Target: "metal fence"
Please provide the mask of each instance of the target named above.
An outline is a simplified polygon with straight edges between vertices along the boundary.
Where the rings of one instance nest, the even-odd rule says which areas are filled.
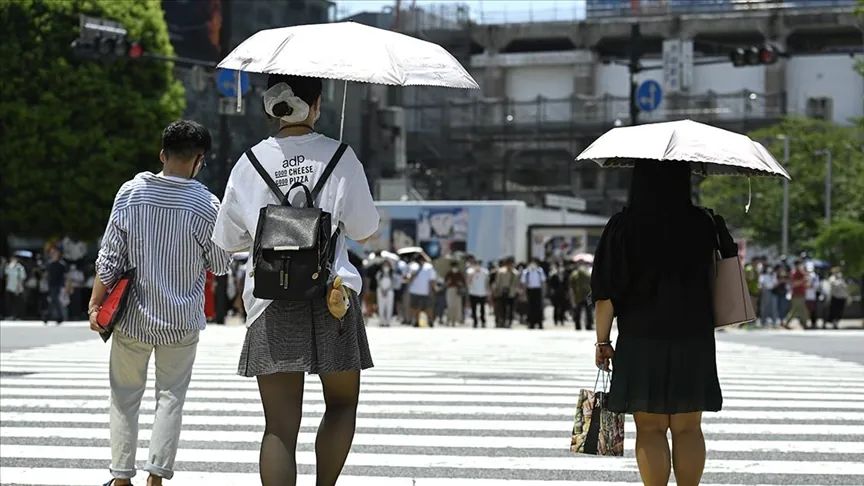
[[[546,99],[542,97],[529,101],[516,101],[508,99],[449,100],[440,104],[405,106],[406,126],[410,132],[438,132],[483,127],[500,127],[550,126],[611,125],[617,122],[626,123],[629,117],[629,98],[613,96],[589,97],[578,95],[562,99]],[[764,95],[745,90],[740,92],[721,94],[710,92],[697,95],[667,95],[659,109],[640,113],[640,120],[644,122],[668,121],[686,118],[708,122],[729,122],[752,119],[778,118],[786,113],[786,95],[782,93]]]
[[[839,8],[850,9],[856,7],[856,0],[665,0],[643,0],[639,2],[625,0],[589,1],[555,3],[551,5],[541,2],[512,2],[513,7],[494,10],[472,9],[471,17],[474,22],[481,24],[508,24],[542,22],[571,22],[592,19],[716,13],[716,14],[776,10],[800,11],[805,10],[822,10],[830,8]]]

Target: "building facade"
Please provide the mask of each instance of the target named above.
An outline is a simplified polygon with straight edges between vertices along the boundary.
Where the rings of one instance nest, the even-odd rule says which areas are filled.
[[[217,89],[215,65],[234,48],[251,35],[263,29],[332,21],[335,2],[324,0],[163,0],[162,4],[174,48],[181,61],[175,63],[176,74],[185,85],[187,106],[184,116],[202,123],[209,128],[214,139],[214,147],[206,168],[199,177],[218,195],[222,194],[230,169],[242,153],[270,133],[262,107],[261,96],[266,86],[266,77],[262,75],[250,75],[251,88],[244,97],[244,110],[237,114],[231,102]],[[338,136],[339,120],[338,111],[341,106],[335,100],[342,95],[336,83],[329,82],[325,84],[322,116],[317,128],[329,136]]]
[[[692,40],[694,60],[687,88],[666,96],[654,110],[640,112],[640,123],[688,118],[743,132],[772,124],[789,113],[843,122],[864,114],[864,79],[853,70],[862,50],[862,36],[853,1],[776,2],[696,1],[635,1],[627,2],[589,2],[586,22],[484,25],[466,24],[460,33],[428,30],[422,36],[442,44],[460,58],[481,86],[480,93],[436,94],[437,99],[405,100],[409,166],[413,166],[412,183],[425,197],[444,199],[521,199],[535,204],[545,191],[585,198],[591,211],[607,213],[620,209],[629,181],[626,171],[600,171],[591,164],[576,164],[572,159],[599,135],[616,125],[629,124],[629,77],[627,65],[631,24],[638,22],[642,30],[643,70],[635,76],[637,82],[654,80],[663,85],[662,46],[666,39]],[[733,67],[728,56],[736,47],[771,45],[790,56],[768,66]]]

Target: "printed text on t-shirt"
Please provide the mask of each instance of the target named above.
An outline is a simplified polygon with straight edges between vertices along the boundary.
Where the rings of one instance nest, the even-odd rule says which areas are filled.
[[[275,171],[275,178],[278,186],[289,186],[299,182],[305,184],[309,182],[309,175],[313,173],[313,167],[305,163],[307,159],[302,155],[298,155],[289,159],[283,160],[282,165],[282,170]]]

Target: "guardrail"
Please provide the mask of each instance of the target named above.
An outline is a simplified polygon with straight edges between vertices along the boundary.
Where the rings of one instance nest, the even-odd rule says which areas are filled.
[[[796,1],[768,0],[661,0],[649,2],[645,1],[636,3],[629,1],[623,1],[576,3],[551,7],[542,4],[536,8],[524,8],[520,2],[513,2],[514,8],[490,11],[479,9],[472,9],[471,20],[479,24],[498,25],[543,22],[574,22],[582,20],[674,15],[737,13],[759,11],[815,11],[833,8],[852,9],[856,7],[856,0],[800,0]]]
[[[590,97],[576,95],[562,99],[546,99],[542,97],[529,101],[502,99],[449,100],[443,103],[405,106],[406,129],[413,132],[436,132],[477,128],[509,127],[522,128],[531,125],[548,127],[553,126],[607,125],[619,122],[626,124],[629,117],[629,97],[610,96]],[[782,117],[786,112],[786,93],[762,94],[745,91],[721,94],[710,92],[692,95],[667,95],[657,110],[640,113],[640,120],[645,122],[667,121],[688,118],[704,122],[773,118]]]

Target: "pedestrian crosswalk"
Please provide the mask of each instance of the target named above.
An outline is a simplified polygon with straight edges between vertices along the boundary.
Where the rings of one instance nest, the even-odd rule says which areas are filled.
[[[594,385],[593,336],[567,331],[369,328],[376,367],[364,373],[355,441],[340,486],[440,486],[641,485],[633,456],[635,428],[628,418],[625,459],[577,456],[568,452],[573,411],[579,389]],[[864,485],[864,366],[796,353],[719,341],[718,360],[724,395],[724,411],[705,415],[704,428],[709,454],[703,485]],[[0,482],[4,485],[99,485],[108,478],[107,377],[108,346],[97,339],[0,353]],[[244,329],[215,327],[203,332],[188,396],[174,483],[225,486],[260,484],[256,471],[263,421],[255,380],[234,375]],[[314,485],[314,433],[324,409],[320,382],[309,376],[304,397],[304,412],[297,456],[301,485]],[[149,390],[142,404],[138,459],[146,459],[155,402]]]

